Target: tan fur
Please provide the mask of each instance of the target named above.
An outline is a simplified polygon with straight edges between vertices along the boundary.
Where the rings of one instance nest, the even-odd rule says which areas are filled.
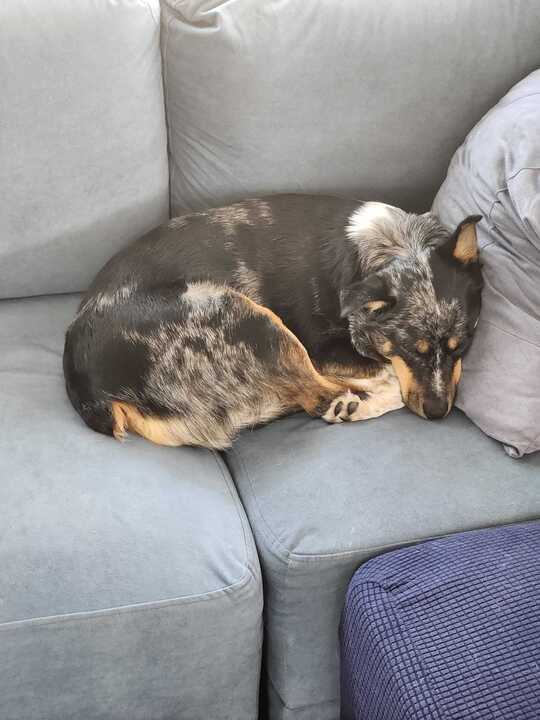
[[[462,371],[462,360],[458,359],[455,364],[452,373],[451,377],[451,381],[448,390],[448,404],[449,408],[448,411],[449,413],[453,403],[456,395],[457,387],[461,377]]]
[[[425,416],[423,409],[423,398],[419,387],[410,368],[400,356],[392,356],[390,359],[394,370],[399,381],[402,396],[406,404],[418,414],[423,417]]]
[[[393,345],[391,341],[387,340],[385,340],[382,345],[381,344],[380,351],[385,357],[389,357],[391,353],[393,350]]]
[[[366,303],[363,307],[370,312],[374,312],[375,311],[383,308],[387,306],[387,302],[383,300],[374,300]]]
[[[469,223],[462,227],[458,236],[456,244],[453,252],[453,256],[462,263],[466,264],[478,261],[478,251],[476,229],[476,223]]]
[[[452,383],[455,387],[459,382],[461,377],[462,369],[462,360],[458,359],[455,364],[454,367],[452,374]]]
[[[459,338],[455,336],[453,336],[448,339],[447,344],[448,348],[451,350],[455,350],[458,346],[459,342]]]
[[[134,405],[114,401],[112,405],[113,423],[113,434],[116,439],[125,439],[127,429],[159,445],[176,446],[187,444],[194,444],[194,439],[185,426],[183,422],[175,418],[165,419],[142,415]]]
[[[430,350],[430,345],[428,341],[424,339],[421,339],[416,342],[416,348],[420,353],[425,354]]]

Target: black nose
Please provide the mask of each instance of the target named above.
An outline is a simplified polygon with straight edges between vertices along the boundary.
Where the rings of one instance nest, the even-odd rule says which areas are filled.
[[[427,397],[423,403],[423,408],[425,416],[429,419],[439,419],[445,416],[448,410],[448,403],[446,400],[435,397]]]

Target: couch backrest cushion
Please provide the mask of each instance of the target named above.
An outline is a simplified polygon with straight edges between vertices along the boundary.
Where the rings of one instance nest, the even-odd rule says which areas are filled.
[[[168,214],[168,173],[159,36],[159,1],[153,0],[1,0],[0,15],[0,298],[83,290],[103,263],[123,244],[161,222]]]
[[[236,0],[230,3],[205,0],[162,0],[164,70],[170,132],[172,212],[196,208],[255,193],[282,191],[338,192],[396,203],[410,208],[427,209],[443,179],[450,157],[472,125],[514,83],[540,63],[540,4],[531,0],[460,0],[453,2],[386,0],[319,0],[279,2],[272,0]]]

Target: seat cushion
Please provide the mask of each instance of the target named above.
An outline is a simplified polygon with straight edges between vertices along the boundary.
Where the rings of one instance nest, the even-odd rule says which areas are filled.
[[[455,226],[462,218],[472,214],[482,214],[483,219],[478,228],[485,285],[482,300],[482,310],[471,350],[464,359],[458,406],[489,435],[505,443],[514,457],[540,449],[540,71],[538,69],[511,89],[473,129],[453,157],[446,179],[435,198],[433,209],[449,227]]]
[[[262,593],[257,559],[249,526],[227,469],[218,456],[202,449],[162,448],[133,437],[123,444],[88,429],[72,409],[64,391],[61,364],[64,331],[76,309],[78,297],[57,297],[0,302],[0,505],[1,509],[0,554],[0,713],[2,720],[124,719],[256,719],[261,638]]]
[[[380,200],[422,211],[427,210],[445,174],[451,155],[469,129],[510,86],[540,64],[540,4],[513,0],[479,0],[459,3],[419,0],[405,5],[402,0],[358,0],[291,2],[240,0],[221,2],[202,0],[162,0],[164,77],[168,120],[173,214],[183,209],[196,209],[249,195],[286,191],[348,194],[361,199]]]
[[[540,522],[462,534],[386,554],[367,563],[354,575],[347,593],[341,631],[343,706],[341,720],[432,720],[437,717],[452,720],[494,718],[498,720],[537,720],[540,716],[540,562]]]
[[[0,173],[0,298],[83,290],[114,251],[163,221],[168,216],[168,168],[159,36],[159,0],[1,0],[0,5],[0,76],[1,98]]]
[[[540,455],[531,455],[518,461],[509,458],[498,443],[487,437],[458,410],[442,421],[427,422],[404,409],[371,421],[331,426],[300,413],[239,437],[227,460],[256,538],[265,580],[268,691],[272,702],[271,719],[334,720],[339,716],[339,669],[338,624],[348,581],[361,562],[383,551],[423,539],[464,530],[540,517]]]

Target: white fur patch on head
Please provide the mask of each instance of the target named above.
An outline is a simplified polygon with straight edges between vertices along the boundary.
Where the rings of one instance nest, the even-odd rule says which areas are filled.
[[[360,235],[373,229],[375,225],[384,221],[389,223],[392,219],[392,215],[391,210],[399,210],[385,203],[377,202],[366,202],[357,209],[353,213],[350,217],[346,230],[347,235],[352,239],[357,239]]]
[[[345,229],[346,236],[355,245],[363,271],[369,272],[377,271],[394,258],[412,258],[416,266],[427,259],[427,250],[435,245],[438,240],[448,234],[437,218],[429,212],[419,215],[408,213],[394,206],[377,202],[367,202],[358,207],[350,216]]]
[[[354,211],[350,217],[345,230],[347,236],[356,246],[363,265],[373,270],[383,266],[389,257],[406,256],[409,250],[400,227],[407,215],[403,210],[387,204],[378,202],[367,202]]]

